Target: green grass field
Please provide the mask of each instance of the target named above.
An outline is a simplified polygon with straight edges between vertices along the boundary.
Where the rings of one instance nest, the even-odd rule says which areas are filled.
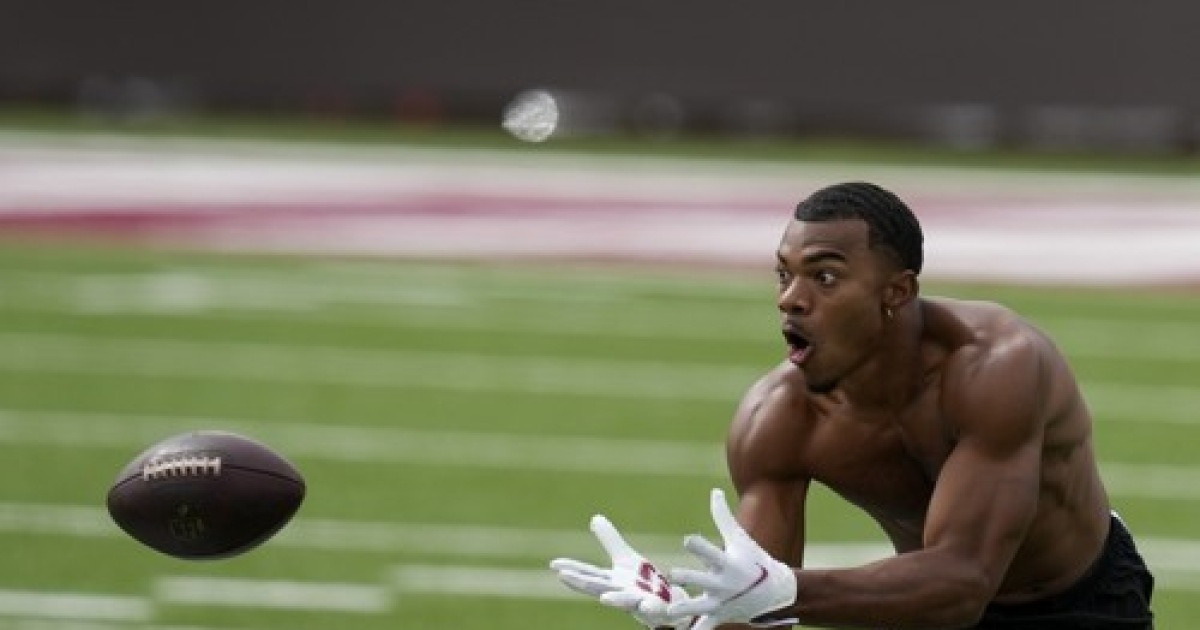
[[[593,512],[605,512],[644,550],[659,558],[678,558],[683,533],[710,533],[706,492],[724,481],[720,448],[727,419],[743,387],[780,356],[770,274],[696,273],[616,269],[214,257],[97,250],[39,249],[9,245],[0,253],[0,628],[355,628],[634,628],[633,621],[564,592],[544,567],[554,555],[602,559],[585,526]],[[1000,299],[1055,334],[1078,368],[1098,418],[1097,442],[1116,505],[1134,528],[1159,575],[1159,628],[1181,628],[1199,617],[1200,469],[1193,463],[1199,438],[1200,297],[1186,293],[934,286],[926,292]],[[198,427],[247,432],[285,452],[307,475],[310,496],[293,523],[276,539],[239,559],[198,563],[171,559],[140,547],[112,526],[103,507],[106,488],[132,455],[164,436]],[[820,492],[811,508],[813,559],[833,563],[875,557],[884,539],[866,519]]]

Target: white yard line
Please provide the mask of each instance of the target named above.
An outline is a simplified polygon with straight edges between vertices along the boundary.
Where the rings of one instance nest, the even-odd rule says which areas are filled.
[[[297,422],[257,422],[231,418],[171,417],[55,412],[28,412],[0,409],[0,444],[36,444],[75,448],[108,448],[119,446],[135,449],[175,433],[198,428],[224,429],[259,437],[290,456],[330,461],[422,464],[453,467],[574,472],[621,475],[677,476],[709,479],[722,477],[724,452],[718,443],[702,444],[666,441],[533,435],[523,436],[493,432],[417,430],[393,427],[363,427]]]
[[[286,320],[344,326],[365,324],[380,328],[419,328],[439,330],[502,331],[585,337],[611,336],[695,340],[742,340],[776,338],[770,294],[765,290],[740,313],[728,308],[667,319],[661,305],[649,305],[633,296],[637,286],[591,286],[577,281],[570,286],[552,283],[542,288],[475,286],[448,278],[439,283],[406,281],[401,274],[389,281],[356,282],[334,276],[258,273],[235,276],[181,270],[139,274],[77,274],[25,272],[0,272],[2,311],[65,313],[85,315],[138,314],[161,315],[199,314],[220,321]],[[535,317],[512,316],[514,299],[524,311],[538,309]],[[710,295],[728,299],[731,292],[714,290]]]
[[[149,596],[125,596],[47,591],[0,590],[0,628],[19,630],[113,630],[134,624],[145,630],[213,630],[195,626],[149,625],[158,606],[190,606],[244,608],[364,615],[381,615],[395,611],[396,599],[411,596],[494,597],[528,600],[548,600],[590,605],[594,602],[563,587],[546,568],[505,568],[482,565],[402,564],[391,567],[380,584],[363,584],[227,577],[216,578],[181,575],[155,577]],[[1164,568],[1154,562],[1154,540],[1142,549],[1156,573],[1156,587],[1161,591],[1200,592],[1200,545],[1194,545]],[[848,566],[886,556],[891,552],[883,545],[832,546],[822,555],[831,562],[809,561],[807,567]]]
[[[726,401],[735,400],[764,368],[760,365],[528,356],[512,356],[451,352],[357,349],[338,346],[296,345],[156,338],[118,337],[105,338],[72,334],[0,332],[0,370],[37,373],[100,374],[164,378],[242,379],[251,381],[324,383],[357,386],[412,387],[466,391],[516,391],[614,397]],[[1103,402],[1095,407],[1103,413],[1109,405],[1142,417],[1166,416],[1186,421],[1187,412],[1200,398],[1200,389],[1170,385],[1156,386],[1086,381],[1082,385]],[[1112,350],[1079,348],[1072,351],[1078,356],[1118,357]],[[1167,354],[1170,345],[1161,345],[1167,361],[1182,358]],[[1190,352],[1186,343],[1179,344],[1179,352]]]
[[[750,365],[563,358],[540,356],[513,357],[456,352],[428,352],[358,349],[333,346],[298,346],[175,339],[103,338],[66,334],[0,333],[0,370],[33,373],[94,374],[152,378],[232,379],[281,383],[315,383],[370,387],[423,388],[457,391],[513,391],[638,399],[661,399],[725,402],[734,401],[764,368]],[[1083,385],[1096,412],[1111,417],[1193,424],[1198,421],[1194,409],[1200,408],[1200,388],[1167,385],[1155,386],[1110,382],[1084,381]],[[1085,347],[1074,351],[1081,356],[1090,353]]]
[[[1116,421],[1141,424],[1150,423],[1161,423],[1188,426],[1200,425],[1200,388],[1181,385],[1145,385],[1122,383],[1087,381],[1081,384],[1085,397],[1094,415],[1101,416],[1107,421]]]
[[[165,378],[207,378],[292,383],[316,383],[384,387],[416,387],[457,391],[512,391],[610,397],[731,401],[754,379],[761,367],[721,364],[509,356],[460,353],[357,349],[331,346],[300,347],[268,344],[131,338],[105,339],[77,335],[0,333],[0,370],[81,374],[99,374]]]
[[[125,621],[113,621],[57,619],[52,617],[46,618],[39,618],[24,616],[16,616],[10,617],[0,616],[0,630],[236,630],[236,628],[225,626],[216,627],[208,626],[161,624],[148,623],[144,624],[135,624]]]
[[[489,432],[416,430],[390,427],[335,426],[301,422],[258,422],[232,418],[172,417],[54,412],[29,412],[0,409],[0,444],[43,445],[77,448],[109,448],[121,445],[135,450],[173,433],[200,428],[215,428],[245,433],[267,441],[292,457],[350,462],[395,463],[472,468],[577,472],[611,475],[671,476],[718,479],[725,475],[721,445],[630,439],[517,435]],[[1200,467],[1104,461],[1100,467],[1111,492],[1114,496],[1179,501],[1200,501]]]
[[[543,599],[579,601],[581,596],[565,587],[555,578],[549,569],[520,569],[477,566],[417,565],[397,565],[390,572],[390,582],[402,593],[425,595],[443,595],[480,596],[525,599]]]
[[[1187,466],[1132,464],[1113,462],[1102,462],[1101,471],[1109,495],[1143,499],[1156,499],[1170,501],[1200,501],[1200,467]]]
[[[300,515],[270,542],[271,546],[301,550],[321,550],[396,555],[438,556],[447,560],[441,567],[453,560],[538,562],[539,567],[553,555],[572,555],[591,558],[601,553],[592,534],[582,525],[577,529],[530,528],[449,523],[417,523],[328,519]],[[124,538],[125,534],[113,524],[104,508],[78,505],[0,502],[0,535],[38,535],[109,539]],[[1200,539],[1164,538],[1137,534],[1138,545],[1153,566],[1176,571],[1200,571]],[[810,541],[805,552],[807,566],[828,567],[862,563],[889,555],[890,547],[880,542],[852,542]],[[689,564],[695,561],[681,549],[682,537],[646,532],[624,532],[625,537],[639,549],[663,563]],[[1130,525],[1136,531],[1141,530],[1138,522]]]
[[[139,622],[148,621],[153,613],[151,603],[144,597],[124,595],[108,595],[80,592],[49,592],[0,589],[0,615],[70,619]]]
[[[383,615],[393,609],[394,594],[522,598],[585,602],[557,584],[546,569],[440,564],[395,564],[381,584],[174,575],[155,578],[149,596],[0,590],[0,617],[32,618],[27,625],[15,626],[35,630],[84,630],[49,620],[67,620],[147,622],[158,605],[252,608]],[[299,518],[271,542],[281,547],[386,553],[436,554],[448,557],[535,560],[542,564],[548,555],[571,554],[589,557],[597,552],[591,535],[583,531],[435,524],[364,522]],[[101,508],[75,505],[0,503],[0,534],[61,535],[108,538],[123,537]],[[1200,541],[1139,537],[1140,549],[1157,572],[1160,589],[1193,592],[1200,590]],[[891,551],[881,543],[812,543],[806,551],[807,567],[851,566],[887,556]],[[676,537],[632,532],[626,536],[667,566],[692,564],[691,560],[678,552]],[[106,630],[106,626],[97,625],[87,630]]]
[[[153,586],[153,597],[156,602],[172,605],[209,606],[370,614],[388,613],[392,604],[390,591],[378,585],[325,582],[305,582],[289,580],[268,580],[244,578],[178,576],[156,577]]]
[[[150,600],[131,596],[77,596],[26,591],[0,591],[0,615],[45,616],[71,612],[92,619],[147,619],[154,603],[378,613],[391,609],[391,590],[413,594],[463,594],[506,597],[558,598],[560,594],[543,565],[550,556],[567,555],[589,558],[598,554],[593,536],[584,530],[559,530],[453,524],[428,524],[350,521],[300,517],[270,543],[283,548],[352,551],[371,553],[432,555],[470,560],[516,560],[538,563],[536,569],[445,563],[396,565],[388,575],[385,589],[373,584],[305,582],[288,580],[170,576],[156,580]],[[100,507],[0,502],[0,534],[30,534],[115,538],[124,537]],[[1200,589],[1200,540],[1170,539],[1138,535],[1138,544],[1148,563],[1159,573],[1162,588],[1194,591]],[[886,556],[892,551],[880,542],[812,542],[806,548],[806,566],[815,567],[853,566]],[[665,566],[692,565],[695,560],[680,551],[680,537],[626,531],[626,538]]]
[[[577,282],[565,286],[552,281],[542,286],[475,286],[456,276],[414,281],[399,270],[390,278],[292,272],[248,272],[239,274],[191,269],[127,274],[104,274],[0,271],[4,310],[80,314],[138,313],[168,315],[197,313],[224,321],[260,321],[266,318],[345,325],[366,324],[381,328],[420,328],[433,330],[514,331],[550,335],[713,340],[762,340],[771,338],[774,320],[765,281],[758,293],[748,289],[737,294],[744,306],[720,308],[683,317],[666,317],[660,305],[649,306],[635,297],[637,283],[593,285]],[[1152,328],[1128,319],[1106,319],[1102,316],[1086,318],[1039,318],[1037,323],[1050,332],[1057,343],[1075,357],[1148,360],[1200,364],[1200,336],[1195,335],[1196,324],[1186,321],[1156,321]],[[512,299],[526,302],[529,309],[541,307],[535,317],[478,317],[479,310],[498,306],[510,308]],[[726,300],[734,296],[727,287],[708,293]],[[561,309],[563,303],[581,305],[577,308]]]
[[[409,523],[317,518],[303,515],[294,520],[270,542],[272,546],[303,550],[317,550],[393,554],[435,555],[450,558],[539,560],[551,549],[568,553],[591,554],[596,552],[596,538],[582,526],[577,530],[563,530],[459,524]],[[104,508],[80,505],[0,502],[0,532],[8,534],[62,536],[77,538],[124,538],[125,534],[113,523]],[[635,532],[627,535],[642,548],[668,554],[680,554],[679,538]]]
[[[583,602],[590,601],[564,587],[547,570],[501,568],[473,565],[396,565],[391,572],[391,581],[395,588],[402,593],[423,595],[489,597],[556,600]],[[1200,592],[1200,571],[1195,565],[1181,566],[1183,561],[1200,562],[1200,545],[1195,545],[1176,563],[1163,567],[1156,564],[1157,555],[1143,551],[1155,574],[1157,591]],[[852,547],[824,549],[818,546],[811,549],[805,565],[811,568],[855,566],[885,557],[891,553],[889,548],[883,545],[864,544]]]

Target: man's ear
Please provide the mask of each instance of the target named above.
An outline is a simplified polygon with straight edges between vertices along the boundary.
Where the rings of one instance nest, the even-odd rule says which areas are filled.
[[[915,272],[911,270],[902,270],[894,273],[888,281],[884,293],[884,309],[892,311],[898,310],[917,297],[919,292],[919,281]]]

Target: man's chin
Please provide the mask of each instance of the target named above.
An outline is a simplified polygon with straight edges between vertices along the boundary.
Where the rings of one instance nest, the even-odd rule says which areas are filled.
[[[836,379],[826,380],[816,380],[811,378],[806,378],[806,387],[809,393],[821,395],[831,393],[837,386],[838,382]]]

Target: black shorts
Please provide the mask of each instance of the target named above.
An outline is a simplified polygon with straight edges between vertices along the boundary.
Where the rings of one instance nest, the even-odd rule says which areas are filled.
[[[1109,532],[1100,557],[1083,577],[1066,591],[1056,595],[1028,603],[1009,605],[994,604],[987,607],[981,621],[975,628],[979,630],[1153,630],[1153,617],[1150,606],[1154,580],[1138,551],[1130,533],[1115,513],[1111,519]]]

